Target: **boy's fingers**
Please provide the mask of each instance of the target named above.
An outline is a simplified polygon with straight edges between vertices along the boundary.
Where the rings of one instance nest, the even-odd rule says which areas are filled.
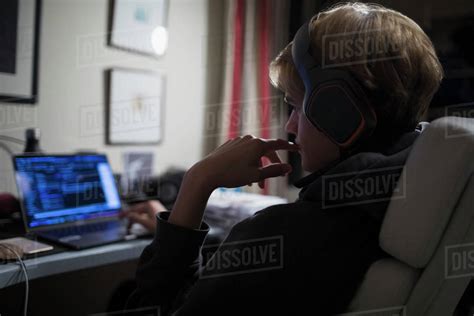
[[[281,150],[298,151],[300,147],[296,144],[282,139],[272,139],[270,140],[266,140],[264,144],[265,154],[272,151]]]
[[[272,151],[265,153],[264,157],[266,157],[273,163],[282,163],[281,159],[277,153],[278,152]]]
[[[285,174],[291,172],[292,168],[291,165],[287,164],[272,164],[267,166],[260,169],[260,179],[259,181],[266,179],[266,178],[277,177]]]
[[[149,200],[151,201],[142,202],[131,206],[124,210],[123,211],[121,215],[122,217],[132,213],[145,214],[155,215],[158,212],[168,211],[167,210],[159,201],[153,200]]]
[[[258,185],[262,190],[264,187],[264,180],[260,180],[259,182],[258,180]],[[263,159],[262,157],[259,161],[259,168],[261,169],[263,167],[264,163]],[[271,160],[270,157],[269,159]]]
[[[142,214],[135,213],[131,213],[127,216],[129,220],[128,227],[129,230],[133,224],[133,223],[137,223],[143,225],[145,228],[150,229],[150,221],[153,219],[148,218],[146,215]]]
[[[147,213],[148,211],[148,204],[147,206],[146,202],[141,202],[143,203],[134,204],[123,210],[124,215],[126,215],[136,213]]]

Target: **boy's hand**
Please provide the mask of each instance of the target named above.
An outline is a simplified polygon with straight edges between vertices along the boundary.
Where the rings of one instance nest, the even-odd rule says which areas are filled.
[[[154,234],[156,230],[156,214],[167,210],[159,201],[155,200],[151,200],[149,201],[143,202],[132,205],[126,209],[121,212],[119,216],[123,219],[125,217],[129,219],[129,229],[133,223],[138,223],[144,226],[149,232]]]
[[[275,151],[279,150],[288,150],[295,151],[299,149],[297,145],[284,140],[264,140],[249,135],[242,137],[236,138],[223,144],[202,160],[194,165],[185,175],[176,202],[168,220],[172,224],[197,230],[201,225],[203,214],[209,197],[213,190],[219,187],[238,187],[258,182],[263,188],[263,181],[267,178],[281,176],[291,171],[291,165],[282,162]],[[262,162],[263,157],[269,159],[271,164],[264,166]]]
[[[281,150],[298,151],[298,145],[281,139],[272,139],[268,140],[264,139],[256,138],[250,135],[246,135],[226,142],[193,167],[194,168],[200,170],[196,173],[206,177],[212,189],[219,187],[237,187],[247,185],[258,182],[260,187],[263,187],[263,181],[267,178],[282,176],[292,171],[291,165],[282,162],[276,151]],[[264,157],[272,163],[267,165],[261,164]]]

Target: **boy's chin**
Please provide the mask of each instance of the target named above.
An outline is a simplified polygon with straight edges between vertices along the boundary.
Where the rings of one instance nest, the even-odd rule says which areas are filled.
[[[321,169],[318,165],[318,164],[313,161],[309,162],[305,159],[302,156],[302,169],[306,172],[312,173],[317,171]]]

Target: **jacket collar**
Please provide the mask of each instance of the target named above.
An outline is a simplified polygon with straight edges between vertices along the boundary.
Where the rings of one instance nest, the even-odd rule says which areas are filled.
[[[295,183],[295,186],[302,189],[299,194],[299,200],[323,201],[328,200],[327,191],[324,186],[327,185],[327,179],[337,179],[338,175],[353,174],[352,180],[362,174],[367,174],[374,170],[387,170],[387,172],[391,172],[397,168],[400,172],[405,163],[412,145],[421,132],[426,126],[426,124],[420,124],[414,131],[403,134],[398,140],[379,151],[369,151],[357,153],[343,160],[339,160],[334,162],[325,168],[302,178]]]

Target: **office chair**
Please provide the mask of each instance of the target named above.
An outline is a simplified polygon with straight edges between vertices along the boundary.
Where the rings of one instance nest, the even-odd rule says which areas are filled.
[[[474,251],[474,119],[454,117],[445,117],[433,121],[416,141],[407,161],[397,187],[404,193],[403,198],[392,199],[383,222],[379,238],[380,247],[392,257],[379,260],[371,265],[348,308],[347,315],[362,315],[443,316],[452,315],[458,303],[474,274],[474,257],[464,257],[473,266],[464,277],[455,274],[448,264],[453,258],[449,255],[456,251],[462,252],[458,245],[473,244],[467,247]]]

